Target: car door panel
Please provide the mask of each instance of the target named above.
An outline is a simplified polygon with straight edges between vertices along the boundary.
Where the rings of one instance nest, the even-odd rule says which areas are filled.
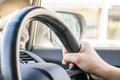
[[[96,49],[96,50],[98,53],[103,59],[104,60],[110,64],[116,66],[120,67],[120,50],[110,49]]]

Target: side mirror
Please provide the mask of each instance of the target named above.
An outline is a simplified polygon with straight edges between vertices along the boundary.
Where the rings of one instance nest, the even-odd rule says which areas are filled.
[[[68,12],[60,11],[56,11],[56,15],[57,13],[59,17],[60,16],[64,23],[72,33],[78,41],[80,40],[83,34],[84,30],[84,29],[86,26],[84,17],[80,14],[76,13]],[[58,46],[62,46],[61,42],[59,40],[56,36],[57,35],[54,35],[53,31],[51,37],[52,35],[52,41],[54,44],[54,45]]]

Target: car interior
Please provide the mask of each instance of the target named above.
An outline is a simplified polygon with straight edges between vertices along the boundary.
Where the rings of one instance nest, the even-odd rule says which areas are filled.
[[[104,19],[106,15],[106,6],[101,8],[95,8],[94,6],[98,5],[99,1],[95,3],[89,2],[88,0],[82,1],[78,0],[82,7],[81,8],[82,13],[76,13],[77,9],[76,8],[73,12],[69,10],[64,9],[57,10],[57,7],[60,8],[59,5],[55,7],[52,5],[58,5],[56,4],[61,2],[60,1],[50,0],[4,0],[0,1],[0,28],[1,35],[0,33],[1,38],[0,40],[1,42],[0,47],[1,59],[0,63],[1,68],[0,73],[0,80],[93,80],[90,75],[90,74],[82,70],[76,66],[72,69],[71,68],[70,70],[68,65],[63,65],[61,61],[62,61],[63,55],[62,56],[64,48],[65,49],[69,52],[73,53],[78,52],[81,48],[79,42],[83,40],[87,41],[91,44],[93,44],[93,47],[103,60],[112,65],[118,67],[120,67],[120,54],[119,37],[111,36],[109,33],[108,37],[110,40],[106,41],[108,40],[103,39],[107,33],[102,33],[104,32],[103,28],[110,30],[112,29],[115,30],[117,29],[109,28],[104,27],[106,24],[111,26],[112,22],[110,24],[110,21],[119,21],[120,20],[115,18],[119,16],[120,16],[120,15],[114,15],[115,13],[111,8],[109,16],[111,16]],[[92,32],[97,32],[94,26],[96,25],[95,21],[89,20],[87,19],[90,19],[92,13],[90,13],[90,16],[83,16],[83,14],[89,15],[86,11],[86,6],[83,6],[85,4],[95,4],[92,8],[94,7],[94,10],[99,10],[98,12],[96,11],[96,13],[100,14],[99,24],[101,24],[98,26],[104,26],[102,27],[98,27],[98,29],[100,29],[99,35],[100,33],[99,40],[95,40],[93,36],[96,34]],[[107,18],[111,18],[108,24],[104,23]],[[117,6],[116,13],[119,13],[118,11],[120,7]],[[53,10],[50,9],[50,6],[55,8]],[[69,2],[74,5],[73,0]],[[93,19],[97,20],[99,19],[95,17]],[[61,4],[67,5],[67,3],[63,3]],[[113,45],[116,44],[117,48]],[[67,1],[69,0],[61,0],[63,1]],[[74,8],[79,6],[72,6],[74,7]],[[116,25],[120,23],[116,22]],[[21,44],[22,40],[24,42]],[[102,12],[104,13],[100,12],[99,11],[104,11]],[[106,47],[101,47],[101,46],[105,46]],[[113,4],[115,5],[117,2]],[[112,43],[112,39],[114,40]],[[25,35],[22,37],[20,36]],[[101,3],[100,6],[102,5]],[[89,26],[87,25],[90,24]],[[85,35],[88,34],[90,35]],[[92,39],[94,40],[89,40]],[[110,45],[109,47],[107,46]]]

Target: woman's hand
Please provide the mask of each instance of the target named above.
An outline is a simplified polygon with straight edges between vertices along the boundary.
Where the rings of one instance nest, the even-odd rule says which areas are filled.
[[[63,59],[62,63],[64,64],[73,63],[75,64],[83,70],[87,72],[89,72],[93,73],[94,70],[98,68],[99,64],[103,64],[104,62],[99,56],[96,52],[89,44],[85,42],[81,42],[81,48],[79,52],[77,53],[70,53],[70,54],[65,51],[63,55],[64,56]]]
[[[89,44],[85,42],[81,42],[80,45],[81,43],[81,48],[79,52],[77,53],[67,53],[67,52],[66,50],[63,54],[63,58],[62,63],[65,64],[69,64],[69,66],[74,67],[74,64],[78,66],[78,67],[86,72],[90,73],[93,77],[94,79],[101,80],[107,79],[106,77],[106,75],[107,77],[106,72],[109,72],[112,67],[112,66],[106,63],[96,52]]]

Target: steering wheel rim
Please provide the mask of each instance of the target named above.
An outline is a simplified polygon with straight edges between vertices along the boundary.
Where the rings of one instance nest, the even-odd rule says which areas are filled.
[[[3,34],[4,35],[2,39],[1,48],[1,69],[3,80],[21,80],[21,75],[19,65],[20,67],[19,60],[19,50],[20,36],[22,29],[26,23],[27,22],[33,20],[37,20],[42,22],[50,27],[53,31],[59,38],[62,42],[65,47],[68,51],[69,52],[77,52],[81,49],[80,48],[79,44],[71,33],[66,27],[63,23],[64,22],[58,21],[61,20],[57,17],[56,17],[54,13],[52,13],[45,9],[40,7],[36,7],[30,6],[32,7],[28,7],[20,11],[16,16],[11,19],[5,28]],[[50,25],[54,25],[55,26],[50,26]]]

